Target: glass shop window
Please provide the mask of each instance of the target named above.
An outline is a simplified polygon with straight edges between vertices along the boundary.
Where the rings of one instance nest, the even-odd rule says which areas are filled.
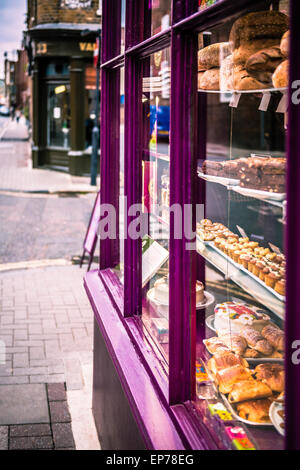
[[[56,147],[68,149],[69,147],[70,119],[70,88],[68,84],[63,83],[59,84],[48,84],[47,115],[47,145],[50,147]]]
[[[152,36],[161,32],[168,28],[171,24],[171,0],[150,0],[147,2],[145,2],[145,38]]]
[[[204,298],[197,315],[196,376],[197,408],[203,416],[218,445],[233,448],[252,447],[264,449],[281,449],[283,445],[284,423],[284,360],[285,256],[284,240],[286,199],[286,154],[288,63],[288,35],[289,23],[287,1],[279,2],[279,9],[271,9],[268,1],[259,10],[234,17],[221,25],[199,34],[198,66],[199,132],[207,144],[199,150],[198,159],[199,190],[204,185],[205,218],[197,221],[197,271],[204,288]],[[218,432],[211,424],[217,414],[223,423]],[[205,337],[200,323],[205,319]],[[225,424],[234,420],[235,426]]]
[[[142,276],[143,298],[142,319],[144,324],[154,337],[161,352],[167,361],[168,356],[169,308],[169,217],[170,179],[170,89],[171,81],[170,76],[171,72],[170,65],[170,49],[166,48],[155,53],[143,61],[143,90],[142,94],[143,118],[143,160],[142,164],[143,212],[147,217],[148,233],[143,239],[142,252]]]

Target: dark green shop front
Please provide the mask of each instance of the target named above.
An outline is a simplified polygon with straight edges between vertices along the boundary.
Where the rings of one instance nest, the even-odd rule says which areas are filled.
[[[70,28],[53,25],[41,25],[29,30],[31,40],[32,56],[32,151],[33,168],[46,167],[64,170],[73,175],[82,175],[90,173],[92,134],[96,95],[96,89],[95,82],[96,72],[93,66],[93,52],[97,31],[94,25],[77,25],[76,30],[72,24]]]

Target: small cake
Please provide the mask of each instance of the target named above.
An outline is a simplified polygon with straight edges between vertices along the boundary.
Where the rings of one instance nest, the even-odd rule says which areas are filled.
[[[233,333],[239,333],[242,328],[247,325],[253,327],[255,330],[260,331],[270,322],[270,318],[263,309],[247,304],[241,304],[234,302],[226,302],[216,305],[214,310],[215,314],[215,320],[214,322],[216,331],[229,330]]]
[[[199,281],[196,281],[196,304],[204,303],[205,302],[204,287],[203,283]]]
[[[259,260],[258,260],[254,266],[253,274],[255,274],[258,278],[260,274],[260,273],[266,266],[266,265],[263,261]]]
[[[280,279],[280,280],[276,282],[275,287],[275,291],[281,295],[284,296],[285,294],[285,281],[284,279]]]
[[[163,277],[159,279],[154,283],[154,296],[156,301],[161,303],[165,305],[169,304],[169,284],[168,277]],[[204,286],[202,282],[198,281],[196,283],[196,304],[204,303],[205,299],[204,292]]]
[[[253,273],[253,270],[256,263],[257,262],[257,258],[255,257],[254,257],[249,261],[248,266],[248,270]]]
[[[251,260],[252,259],[251,254],[242,254],[240,257],[241,264],[242,264],[244,268],[248,269],[248,265]]]
[[[273,288],[274,290],[275,285],[281,278],[280,274],[278,272],[274,271],[270,271],[270,273],[265,276],[265,282],[267,286]]]
[[[265,282],[265,278],[267,274],[269,274],[271,270],[270,269],[270,268],[266,266],[263,270],[260,271],[259,278],[263,281]]]
[[[163,277],[159,279],[154,283],[154,296],[157,301],[165,305],[169,303],[169,286],[168,279],[167,277]]]

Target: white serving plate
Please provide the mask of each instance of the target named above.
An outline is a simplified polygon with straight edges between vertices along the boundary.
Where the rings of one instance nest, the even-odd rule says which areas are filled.
[[[207,308],[209,306],[214,303],[215,299],[213,295],[206,291],[204,291],[204,295],[206,299],[206,303],[200,303],[196,304],[196,309],[198,310]],[[169,306],[169,303],[163,303],[159,301],[155,298],[155,289],[153,288],[147,292],[147,299],[156,305],[165,307]]]
[[[284,428],[281,427],[280,424],[284,423],[284,420],[279,416],[278,411],[284,410],[284,407],[282,403],[273,402],[270,407],[269,411],[269,415],[272,423],[279,434],[283,436],[285,435]]]
[[[205,174],[200,171],[198,171],[198,176],[207,181],[217,183],[226,186],[236,186],[240,184],[240,180],[231,178],[214,176]]]
[[[239,186],[234,186],[232,190],[244,196],[246,196],[261,199],[277,201],[282,201],[286,199],[286,193],[275,193],[264,191],[254,189],[244,188],[243,188]]]

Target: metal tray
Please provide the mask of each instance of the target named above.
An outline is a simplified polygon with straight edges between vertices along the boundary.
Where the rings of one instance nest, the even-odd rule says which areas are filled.
[[[230,186],[237,186],[240,184],[240,180],[238,179],[224,177],[214,176],[202,173],[201,171],[198,171],[198,176],[203,179],[209,182],[217,183],[227,187]]]

